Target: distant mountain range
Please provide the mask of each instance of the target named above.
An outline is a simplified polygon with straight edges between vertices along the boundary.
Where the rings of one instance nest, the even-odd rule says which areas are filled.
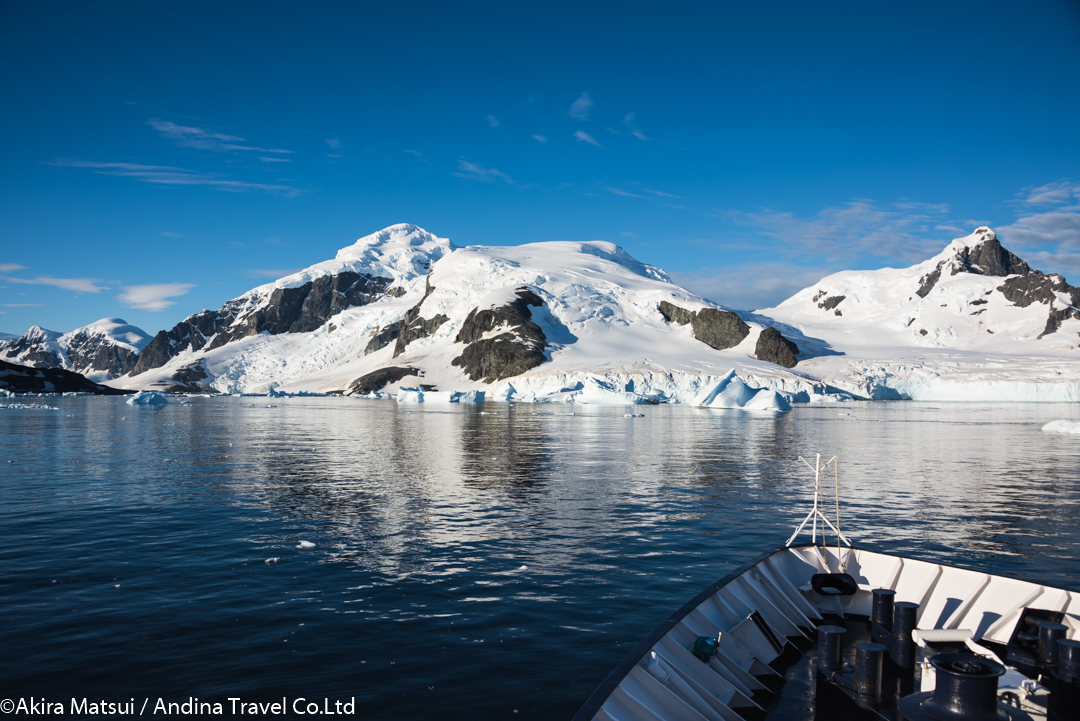
[[[113,379],[129,373],[135,366],[141,351],[151,338],[143,331],[119,318],[106,318],[64,334],[34,326],[21,336],[0,339],[0,359],[15,364],[38,368],[57,368],[74,371],[94,381]]]
[[[1041,273],[1002,247],[988,227],[951,243],[941,254],[910,268],[842,272],[827,277],[774,308],[751,312],[729,311],[672,283],[662,270],[641,263],[608,242],[552,242],[513,246],[460,246],[404,223],[386,228],[339,251],[335,258],[252,290],[216,309],[199,312],[152,337],[113,318],[61,335],[35,327],[19,338],[0,341],[0,359],[22,364],[75,370],[116,387],[177,391],[374,393],[403,385],[445,390],[483,390],[497,399],[614,402],[694,401],[727,380],[731,370],[751,387],[776,389],[793,401],[832,399],[843,393],[870,398],[1080,400],[1080,292],[1060,276]]]

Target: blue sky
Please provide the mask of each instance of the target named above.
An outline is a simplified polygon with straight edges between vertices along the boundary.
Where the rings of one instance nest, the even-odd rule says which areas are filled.
[[[1046,271],[1080,281],[1080,9],[1073,1],[998,3],[467,3],[212,3],[0,3],[0,163],[0,331],[18,334],[34,323],[62,332],[106,316],[120,316],[152,333],[280,275],[325,259],[357,238],[396,222],[412,222],[462,245],[601,239],[617,242],[642,261],[663,267],[680,283],[730,308],[766,308],[836,269],[910,265],[984,223],[996,228],[1005,245]]]

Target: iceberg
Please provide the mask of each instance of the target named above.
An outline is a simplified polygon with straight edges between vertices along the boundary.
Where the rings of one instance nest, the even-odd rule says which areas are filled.
[[[753,410],[787,411],[791,409],[790,402],[782,395],[773,389],[752,387],[736,375],[732,369],[718,382],[707,389],[694,400],[693,405],[712,408],[733,408]]]
[[[159,405],[168,403],[166,397],[160,393],[151,391],[139,391],[127,400],[127,404],[132,405]]]
[[[1041,430],[1047,432],[1073,434],[1080,434],[1080,421],[1075,421],[1066,419],[1052,421],[1043,426]]]

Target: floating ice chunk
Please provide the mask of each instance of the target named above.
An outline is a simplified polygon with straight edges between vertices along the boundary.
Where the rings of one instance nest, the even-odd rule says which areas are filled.
[[[310,548],[314,548],[316,544],[312,542],[306,540],[302,540],[298,543],[297,548],[307,549]]]
[[[402,403],[417,403],[424,402],[425,392],[419,388],[411,388],[399,387],[399,391],[396,398],[397,402]]]
[[[1075,421],[1066,419],[1052,421],[1043,426],[1041,431],[1048,432],[1074,434],[1080,434],[1080,421]]]
[[[140,391],[127,400],[127,404],[132,405],[140,405],[144,404],[151,405],[167,404],[168,400],[161,393],[150,391]]]
[[[716,408],[741,408],[752,410],[788,411],[791,407],[789,401],[781,394],[771,389],[763,389],[750,386],[731,370],[719,382],[707,389],[695,399],[694,405]]]
[[[273,557],[265,559],[265,563],[268,564],[275,563],[279,561],[279,557]]]
[[[477,390],[469,390],[471,391],[455,392],[456,399],[452,402],[467,404],[481,404],[485,402],[485,392]]]
[[[791,406],[787,399],[779,393],[770,389],[764,389],[757,392],[749,401],[744,404],[743,408],[750,410],[787,411],[791,410]]]

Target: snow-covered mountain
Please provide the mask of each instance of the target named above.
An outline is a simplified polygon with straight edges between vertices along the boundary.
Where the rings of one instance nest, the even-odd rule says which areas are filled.
[[[828,383],[870,397],[905,397],[944,400],[995,398],[1010,400],[1080,400],[1080,289],[1068,285],[1061,275],[1040,273],[1001,245],[993,231],[983,226],[970,235],[953,241],[937,256],[908,268],[842,272],[830,275],[775,307],[748,316],[777,326],[802,346],[820,348],[818,357],[801,362],[799,367]]]
[[[501,399],[573,394],[629,400],[687,400],[737,368],[743,378],[763,377],[770,386],[808,393],[824,392],[813,379],[792,370],[799,350],[778,332],[719,307],[674,284],[658,269],[638,262],[619,247],[607,242],[553,242],[501,247],[458,247],[413,225],[391,226],[339,251],[336,258],[248,292],[215,311],[202,311],[154,337],[129,375],[112,383],[118,387],[232,392],[303,391],[370,393],[386,386],[421,385],[446,390],[484,390]]]
[[[60,333],[33,326],[21,336],[0,341],[0,359],[13,363],[38,368],[59,368],[74,371],[98,382],[122,376],[134,368],[141,350],[150,340],[149,334],[119,318],[105,318],[67,333]]]

